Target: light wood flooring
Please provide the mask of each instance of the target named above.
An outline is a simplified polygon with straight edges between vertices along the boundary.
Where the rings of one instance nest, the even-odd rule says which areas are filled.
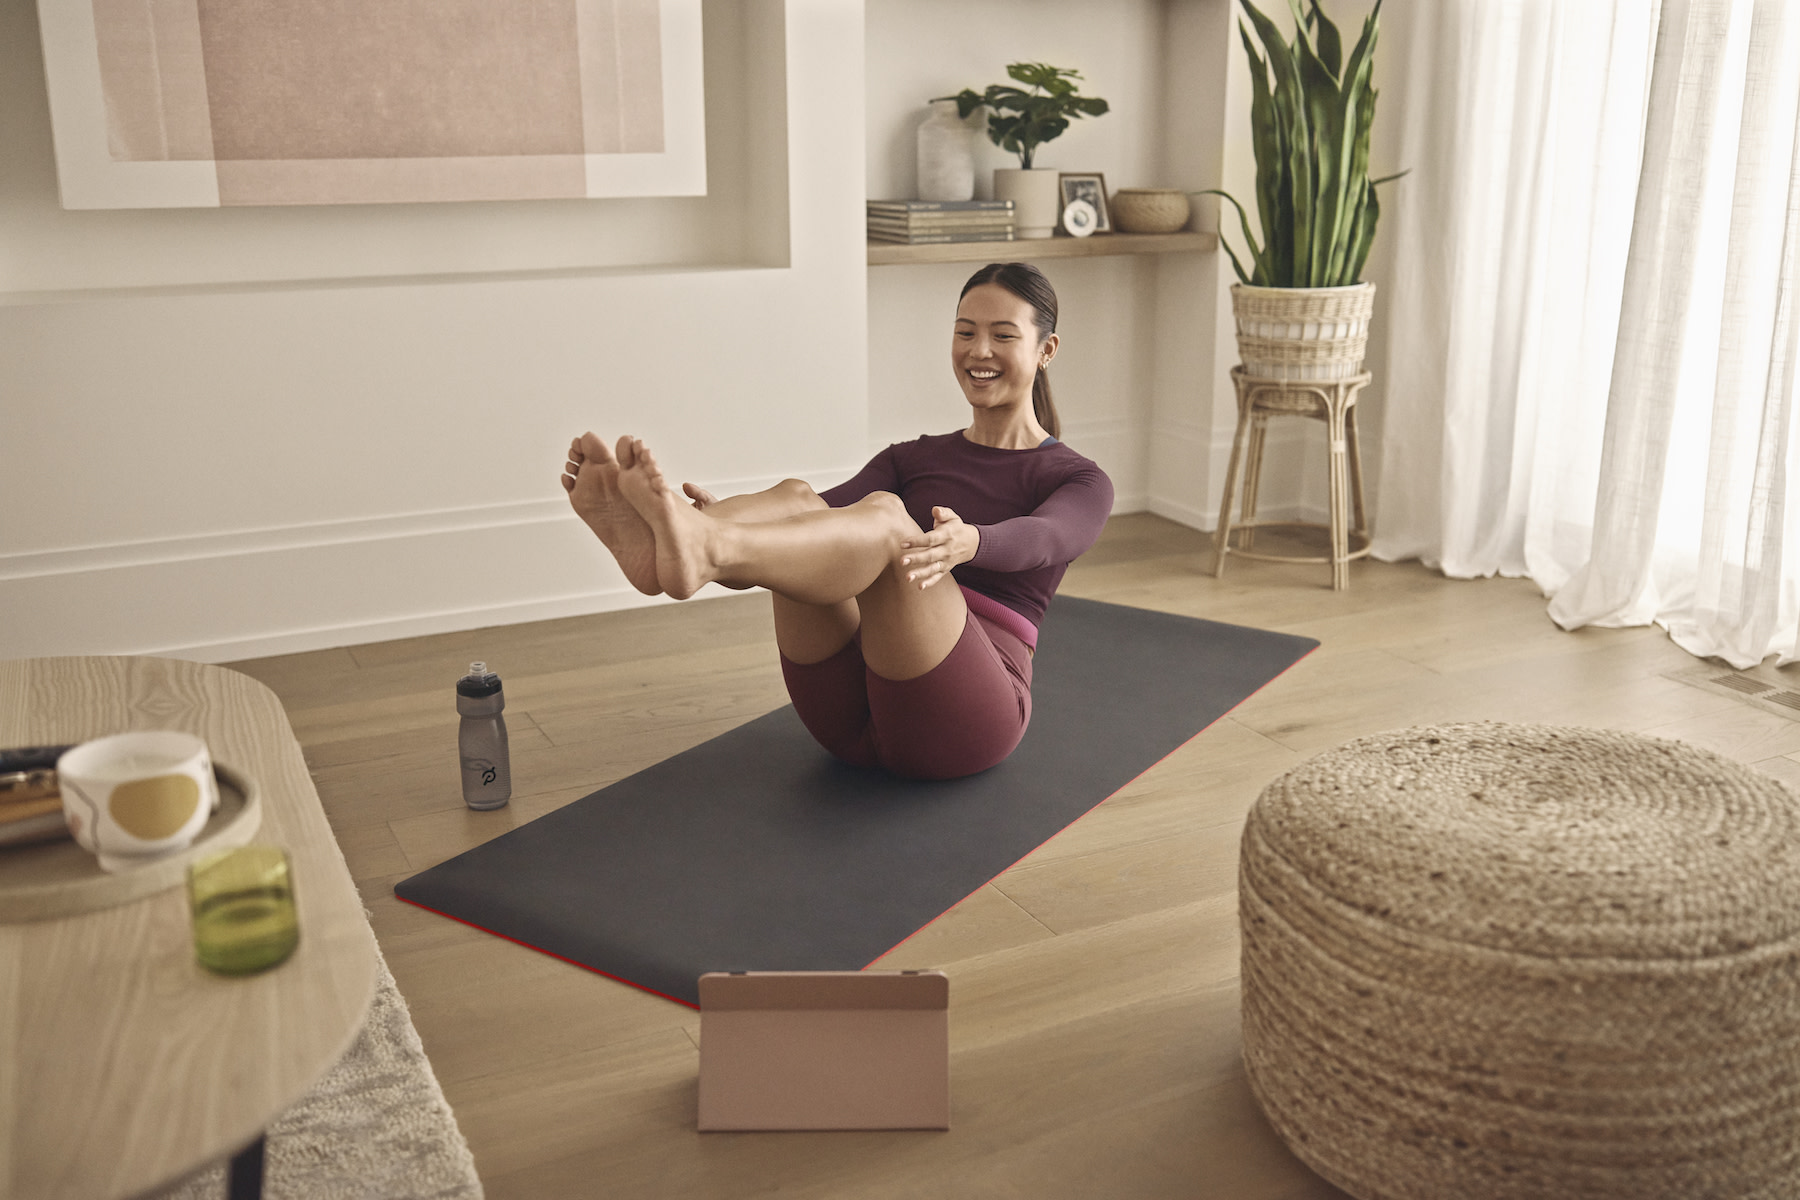
[[[1210,537],[1146,514],[1118,517],[1063,582],[1068,594],[1308,635],[1322,647],[1216,725],[888,956],[880,966],[943,968],[952,979],[953,1129],[946,1133],[696,1134],[697,1012],[395,901],[394,882],[784,703],[765,595],[747,595],[237,663],[283,699],[384,951],[492,1197],[1204,1197],[1292,1200],[1342,1196],[1291,1157],[1262,1120],[1246,1088],[1239,1058],[1235,857],[1244,813],[1267,781],[1315,753],[1361,734],[1410,725],[1485,719],[1607,726],[1690,740],[1800,782],[1800,722],[1668,676],[1699,665],[1657,629],[1558,631],[1534,585],[1519,580],[1449,581],[1416,565],[1356,564],[1348,592],[1327,589],[1327,568],[1230,560],[1224,579],[1210,577]],[[452,685],[471,659],[486,659],[505,679],[516,798],[501,812],[471,813],[460,801]]]

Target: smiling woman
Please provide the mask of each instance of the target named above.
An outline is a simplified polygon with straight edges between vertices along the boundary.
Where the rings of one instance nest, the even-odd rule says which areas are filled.
[[[1046,370],[1058,349],[1056,296],[1046,277],[1026,263],[984,266],[964,286],[953,323],[950,366],[973,412],[969,428],[888,446],[852,479],[822,493],[793,478],[761,493],[719,499],[690,483],[678,495],[643,442],[627,435],[612,448],[591,432],[572,442],[562,479],[572,504],[640,591],[686,599],[707,583],[770,589],[784,676],[800,718],[825,749],[846,762],[919,778],[954,778],[984,770],[1005,759],[1020,742],[1031,715],[1031,664],[1039,623],[1068,565],[1097,539],[1111,510],[1114,488],[1099,466],[1061,443]]]

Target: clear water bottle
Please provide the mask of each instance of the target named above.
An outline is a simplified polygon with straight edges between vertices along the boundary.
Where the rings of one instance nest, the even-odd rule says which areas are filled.
[[[461,716],[459,742],[463,796],[468,807],[475,810],[491,810],[508,804],[511,792],[509,755],[506,730],[502,712],[505,703],[500,678],[479,661],[471,664],[469,673],[457,681],[457,709]]]

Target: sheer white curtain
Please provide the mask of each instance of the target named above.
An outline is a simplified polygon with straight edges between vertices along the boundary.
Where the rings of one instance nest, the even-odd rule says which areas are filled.
[[[1381,236],[1397,238],[1389,287],[1388,360],[1376,555],[1420,558],[1454,576],[1529,575],[1551,596],[1550,614],[1563,626],[1663,623],[1683,647],[1746,666],[1774,652],[1792,661],[1800,618],[1800,512],[1788,515],[1784,492],[1799,440],[1791,418],[1797,327],[1792,311],[1800,246],[1800,178],[1795,115],[1800,106],[1800,4],[1779,0],[1448,0],[1398,9],[1407,23],[1399,159],[1415,171],[1394,190]]]

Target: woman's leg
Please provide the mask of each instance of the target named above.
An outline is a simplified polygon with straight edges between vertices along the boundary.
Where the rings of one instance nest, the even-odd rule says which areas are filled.
[[[654,596],[662,591],[656,572],[654,532],[618,489],[620,467],[612,451],[591,431],[572,441],[561,482],[575,511],[615,557],[627,580],[642,593]]]
[[[650,527],[618,490],[619,463],[613,451],[591,431],[572,441],[561,480],[575,511],[615,556],[630,583],[644,594],[659,595],[662,590],[656,574],[654,536]],[[765,491],[718,500],[690,484],[683,487],[699,507],[716,518],[735,521],[775,520],[826,506],[803,480],[786,479]]]
[[[636,439],[622,439],[618,456],[618,488],[654,532],[656,571],[662,590],[680,599],[691,595],[707,582],[766,587],[777,595],[777,637],[788,636],[782,652],[797,662],[816,662],[839,650],[860,626],[862,654],[869,669],[889,680],[905,680],[925,674],[944,660],[963,633],[968,614],[959,589],[946,581],[925,590],[906,580],[900,542],[920,531],[896,495],[878,492],[846,508],[815,507],[780,519],[754,522],[721,520],[682,501],[660,472],[653,456]]]
[[[753,523],[777,520],[827,507],[808,484],[798,479],[786,479],[763,491],[716,499],[690,484],[683,484],[685,493],[694,499],[694,506],[716,519],[745,523]]]

